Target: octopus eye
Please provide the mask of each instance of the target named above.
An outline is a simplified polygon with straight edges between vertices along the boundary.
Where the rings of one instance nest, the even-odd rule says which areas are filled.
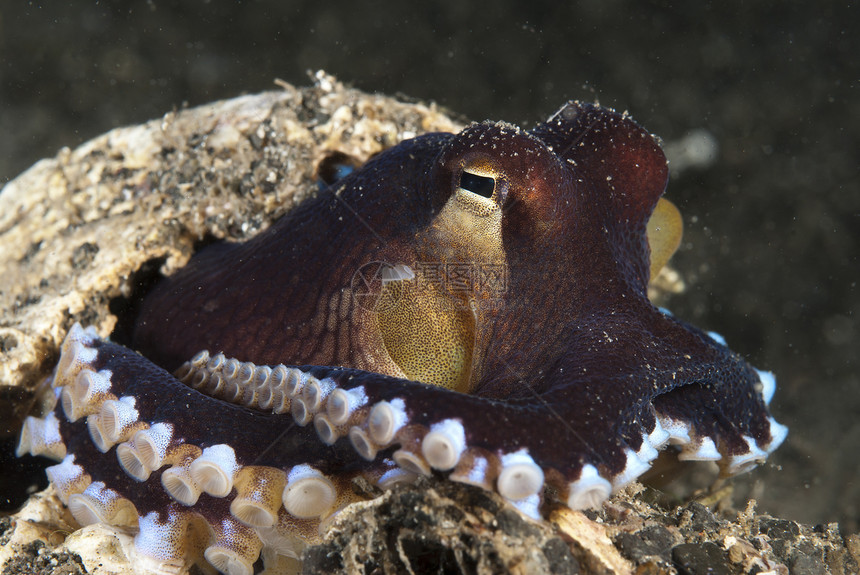
[[[462,171],[460,179],[460,188],[468,192],[487,198],[491,198],[495,189],[495,178],[478,175],[466,171]]]

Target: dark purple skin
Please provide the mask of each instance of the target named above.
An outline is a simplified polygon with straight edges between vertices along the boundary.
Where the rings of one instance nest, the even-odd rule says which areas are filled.
[[[768,410],[759,390],[757,372],[739,356],[703,332],[658,310],[647,298],[650,258],[645,226],[667,184],[667,161],[654,138],[628,117],[593,105],[570,102],[549,120],[530,131],[499,123],[474,124],[459,134],[431,134],[402,142],[310,199],[247,243],[210,246],[149,294],[138,320],[132,345],[143,357],[110,343],[99,342],[96,369],[112,369],[116,395],[139,396],[142,421],[179,421],[179,432],[195,445],[231,444],[241,463],[288,467],[305,461],[332,475],[374,465],[358,457],[344,437],[329,448],[317,440],[312,427],[297,427],[289,414],[273,415],[234,406],[187,388],[168,373],[203,349],[260,365],[311,365],[316,378],[330,377],[343,389],[363,385],[370,402],[403,398],[412,423],[427,426],[448,418],[462,421],[468,446],[509,454],[524,448],[557,487],[576,480],[587,462],[609,479],[626,468],[625,448],[637,451],[655,426],[655,412],[689,423],[697,436],[712,438],[724,457],[747,453],[746,435],[764,447],[772,442]],[[319,321],[333,295],[349,289],[355,272],[370,261],[404,263],[438,261],[448,248],[424,234],[460,184],[463,167],[479,161],[503,172],[495,200],[502,209],[501,239],[509,282],[497,305],[480,310],[475,359],[480,371],[468,394],[359,369],[364,354],[375,353],[352,299],[337,313],[338,321]],[[81,466],[129,499],[143,512],[167,504],[156,473],[141,486],[124,475],[113,456],[103,455],[89,446],[83,422],[62,424],[63,438]],[[205,495],[196,506],[206,516],[206,504],[213,499]],[[451,243],[468,248],[469,237],[455,237]]]
[[[653,417],[643,407],[651,400],[663,413],[692,423],[698,434],[710,436],[728,455],[746,452],[742,433],[766,445],[770,440],[767,410],[754,388],[759,376],[742,358],[695,328],[657,310],[647,298],[649,251],[644,227],[667,182],[667,162],[654,138],[629,118],[596,106],[571,103],[547,122],[526,133],[506,124],[476,124],[458,135],[432,134],[409,140],[385,152],[246,243],[217,246],[203,251],[181,272],[168,279],[150,296],[139,318],[133,346],[145,356],[171,370],[203,348],[255,363],[355,367],[361,334],[347,321],[335,328],[351,330],[350,349],[330,345],[340,337],[301,339],[298,326],[313,319],[320,297],[349,286],[354,272],[369,261],[422,261],[427,248],[415,245],[415,234],[430,224],[456,187],[464,159],[487,155],[502,164],[509,176],[502,229],[509,279],[503,306],[490,314],[482,374],[472,397],[370,375],[361,380],[380,387],[379,398],[405,396],[422,405],[432,419],[462,416],[472,441],[490,448],[525,446],[540,465],[556,468],[564,475],[575,474],[585,458],[603,464],[611,474],[623,468],[622,441],[637,450],[641,443],[641,428],[653,429]],[[512,422],[499,431],[500,416]],[[555,415],[536,413],[551,405]],[[554,425],[556,416],[567,423]]]

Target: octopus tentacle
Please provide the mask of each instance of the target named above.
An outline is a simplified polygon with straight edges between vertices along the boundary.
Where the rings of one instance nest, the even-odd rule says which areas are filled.
[[[373,459],[378,453],[396,445],[394,459],[401,467],[426,476],[431,470],[448,471],[457,468],[451,477],[486,487],[496,484],[500,493],[512,501],[522,499],[541,491],[544,471],[534,461],[516,474],[504,466],[505,454],[488,441],[479,444],[471,432],[467,441],[467,429],[478,429],[488,424],[476,412],[487,411],[480,397],[455,394],[442,403],[449,417],[437,420],[426,416],[439,401],[440,390],[407,381],[390,382],[375,374],[351,372],[343,386],[344,371],[325,372],[318,368],[316,372],[322,379],[305,374],[309,386],[295,388],[293,393],[301,407],[296,422],[305,426],[312,420],[321,440],[328,445],[347,434],[355,450],[366,459]],[[642,422],[628,439],[628,445],[613,453],[612,445],[584,446],[601,456],[566,468],[549,453],[543,454],[544,465],[551,466],[553,472],[565,472],[569,483],[573,483],[586,465],[603,467],[611,489],[604,489],[604,497],[635,479],[650,468],[650,463],[668,442],[682,446],[678,459],[720,461],[730,474],[759,462],[782,442],[784,435],[763,410],[752,413],[759,424],[758,440],[730,429],[712,437],[700,421],[702,413],[681,414],[669,408],[676,403],[654,396],[655,403],[645,406],[646,414],[632,420]],[[508,401],[506,406],[494,405],[492,417],[502,414],[508,422],[520,421],[513,428],[522,448],[528,449],[523,430],[548,405],[561,406],[545,412],[546,421],[573,421],[573,413],[564,413],[563,406],[577,403],[564,399],[567,388],[554,389],[549,383],[550,390],[542,395],[538,404]],[[678,378],[677,388],[704,396],[705,391],[696,389],[707,382],[707,369],[688,367],[682,378],[675,372],[664,377]],[[460,465],[460,458],[469,449],[483,449],[482,467],[498,469],[492,477],[480,476],[479,466]],[[353,404],[365,408],[333,426],[329,416],[332,411],[342,413],[351,396]],[[535,485],[526,495],[519,495],[507,479],[517,475],[524,486],[530,481]],[[580,402],[588,400],[589,392],[582,386],[575,391]],[[593,429],[581,431],[581,436],[596,436]],[[746,448],[738,450],[735,444],[740,436]],[[502,443],[503,433],[494,433],[495,443]],[[189,365],[187,378],[206,379],[192,373]],[[692,402],[688,399],[683,405],[701,405],[702,399]],[[726,366],[718,366],[711,371],[726,373]],[[615,429],[614,433],[626,436],[625,429]],[[284,366],[275,366],[273,370],[296,369]],[[307,400],[308,390],[312,390],[313,400]],[[731,389],[721,389],[721,394],[732,393]],[[330,390],[320,396],[318,389]],[[761,373],[750,369],[748,375]],[[576,437],[568,441],[575,446]],[[601,389],[608,382],[600,381]]]
[[[451,479],[494,489],[517,506],[535,515],[545,483],[551,483],[575,509],[594,506],[648,469],[655,452],[667,442],[685,443],[680,459],[723,459],[709,435],[687,440],[695,424],[663,414],[659,403],[650,426],[641,426],[639,448],[617,446],[614,458],[604,455],[613,451],[601,445],[602,459],[566,462],[527,431],[534,418],[564,418],[564,413],[552,413],[547,405],[564,405],[565,388],[550,388],[539,401],[492,401],[493,410],[486,409],[487,399],[448,391],[421,384],[354,370],[314,367],[309,369],[279,365],[260,371],[246,363],[200,354],[178,371],[186,381],[212,383],[227,365],[228,377],[209,391],[259,410],[258,395],[247,391],[283,393],[283,399],[269,416],[224,404],[206,407],[236,419],[253,419],[253,437],[276,437],[274,426],[284,426],[284,416],[313,429],[324,443],[332,443],[333,428],[307,425],[321,415],[335,420],[355,450],[340,454],[342,467],[396,447],[392,459],[407,472],[429,474],[432,469],[451,472]],[[60,362],[78,375],[58,371],[55,382],[64,382],[61,393],[100,372],[111,383],[107,391],[90,399],[99,409],[87,419],[91,446],[104,451],[106,436],[116,445],[118,463],[131,480],[152,482],[160,470],[160,482],[166,494],[185,507],[194,507],[203,494],[223,498],[236,487],[229,511],[234,518],[251,527],[273,527],[281,507],[298,520],[327,517],[344,491],[314,465],[312,442],[279,453],[274,467],[240,463],[236,447],[215,443],[217,419],[183,424],[183,437],[176,437],[170,422],[156,421],[159,410],[146,395],[148,372],[163,379],[158,396],[169,405],[183,402],[194,411],[194,404],[213,401],[177,383],[170,386],[160,369],[121,347],[90,337],[77,327],[70,332],[65,349],[79,357],[82,348],[96,351],[87,367],[80,362]],[[78,480],[64,495],[81,522],[130,523],[128,505],[144,506],[97,480],[87,485]],[[136,431],[119,434],[101,417],[122,402],[139,405],[125,427]],[[735,456],[731,466],[747,465],[772,450],[781,439],[777,434],[761,445],[749,439],[747,453]],[[66,412],[69,404],[61,402],[43,421],[63,420],[59,428],[79,446],[82,440],[69,427],[83,423]],[[73,456],[50,473],[71,477],[56,483],[73,483],[82,474]],[[53,432],[23,434],[20,449],[30,449]],[[577,445],[576,429],[559,426],[557,433],[570,433],[569,444]],[[284,404],[289,401],[301,402],[300,418]],[[233,446],[254,441],[251,437],[234,439]],[[241,373],[265,373],[266,377],[250,377]],[[490,436],[491,419],[500,424]],[[451,396],[440,403],[439,393]],[[146,364],[129,368],[129,362]]]
[[[295,542],[297,536],[305,542],[318,540],[320,522],[356,498],[349,485],[350,474],[331,475],[332,468],[354,467],[356,475],[363,468],[378,467],[377,476],[390,468],[387,463],[356,465],[361,459],[350,449],[332,449],[321,455],[311,428],[295,432],[284,445],[272,440],[293,425],[290,412],[265,414],[210,398],[190,388],[130,350],[96,338],[76,325],[68,333],[55,379],[55,397],[67,397],[69,389],[86,388],[95,375],[104,380],[103,393],[86,396],[86,419],[76,413],[81,403],[57,401],[55,409],[43,418],[29,418],[19,444],[19,453],[48,454],[61,462],[47,469],[49,478],[80,524],[105,523],[138,531],[134,541],[137,551],[160,561],[184,561],[193,555],[179,539],[194,540],[210,563],[225,573],[250,573],[264,544],[281,541],[274,549],[295,557],[303,545]],[[236,426],[229,445],[220,442],[225,421]],[[245,378],[241,390],[254,385],[251,378]],[[247,396],[233,394],[235,402]],[[269,451],[259,452],[268,443]]]

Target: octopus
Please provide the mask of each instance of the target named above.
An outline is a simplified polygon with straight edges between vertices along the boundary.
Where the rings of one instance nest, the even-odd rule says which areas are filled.
[[[430,475],[494,491],[524,514],[539,520],[550,502],[578,510],[595,508],[648,470],[661,449],[672,449],[680,460],[716,461],[725,476],[754,468],[782,443],[788,431],[768,413],[776,380],[729,349],[719,335],[695,328],[648,301],[647,287],[680,243],[681,216],[663,196],[668,180],[667,161],[657,140],[628,116],[593,104],[569,102],[548,120],[527,131],[503,122],[475,123],[457,134],[433,133],[406,140],[332,182],[247,243],[217,243],[201,249],[185,268],[161,281],[143,301],[128,348],[76,324],[68,333],[51,379],[53,406],[44,416],[26,419],[17,452],[48,456],[59,462],[46,470],[50,481],[79,524],[106,523],[132,534],[139,562],[182,569],[194,563],[230,575],[253,574],[255,561],[298,556],[356,496],[350,484],[360,477],[382,488]]]

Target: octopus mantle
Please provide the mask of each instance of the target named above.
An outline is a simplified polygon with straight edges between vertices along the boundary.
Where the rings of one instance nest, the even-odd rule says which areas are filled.
[[[58,460],[46,473],[80,524],[107,523],[131,531],[140,558],[179,569],[196,562],[224,573],[251,574],[258,558],[297,557],[340,509],[357,498],[350,484],[359,475],[382,488],[432,474],[495,491],[526,515],[537,518],[550,499],[574,509],[594,508],[649,469],[659,450],[671,446],[682,460],[716,460],[726,475],[749,470],[784,441],[787,431],[768,414],[776,380],[729,350],[719,336],[696,329],[654,306],[647,298],[647,281],[665,264],[680,240],[680,215],[662,196],[667,182],[666,160],[655,139],[628,117],[600,107],[572,102],[529,132],[503,123],[477,123],[457,134],[435,133],[404,141],[328,185],[261,234],[242,244],[213,244],[150,292],[139,314],[130,350],[77,325],[67,334],[52,381],[56,403],[52,412],[25,421],[18,450]]]

